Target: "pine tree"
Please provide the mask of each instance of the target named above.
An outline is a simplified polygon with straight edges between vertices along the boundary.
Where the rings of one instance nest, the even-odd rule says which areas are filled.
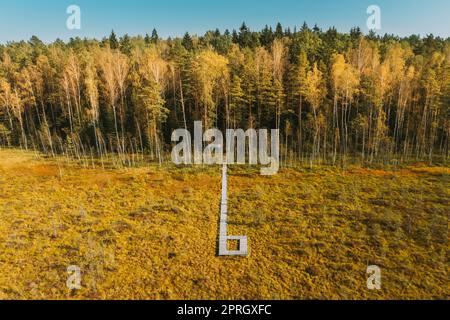
[[[276,39],[280,39],[283,38],[284,33],[283,30],[281,23],[278,22],[276,26],[275,33],[274,32],[274,36]]]
[[[116,35],[112,29],[110,36],[109,37],[109,44],[111,49],[118,49],[119,47],[119,43],[117,39]]]
[[[182,45],[183,45],[185,49],[189,51],[193,49],[193,42],[191,37],[189,33],[187,31],[184,36],[182,41]]]
[[[132,50],[132,47],[129,35],[127,34],[126,34],[121,38],[120,45],[120,51],[125,54],[128,55],[130,55]]]
[[[151,43],[156,44],[158,43],[159,39],[159,37],[156,29],[153,29],[152,32],[151,39]]]
[[[146,32],[144,39],[145,42],[148,46],[151,42],[151,38],[149,34],[147,33]]]

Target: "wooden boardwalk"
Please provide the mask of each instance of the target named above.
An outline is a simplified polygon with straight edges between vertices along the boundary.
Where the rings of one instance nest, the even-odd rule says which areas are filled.
[[[221,198],[220,211],[219,244],[219,256],[248,256],[248,242],[246,236],[228,236],[227,233],[228,206],[227,203],[227,161],[225,156],[222,171],[222,185]],[[239,241],[239,250],[228,250],[228,245],[227,247],[229,241]]]

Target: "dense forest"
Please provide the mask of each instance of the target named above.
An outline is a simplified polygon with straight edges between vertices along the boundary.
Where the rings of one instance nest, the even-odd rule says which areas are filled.
[[[258,128],[281,129],[282,158],[285,163],[300,160],[315,162],[338,163],[349,158],[367,161],[418,159],[431,161],[448,158],[450,143],[450,40],[432,36],[400,38],[392,35],[379,36],[373,33],[365,35],[356,27],[344,35],[333,28],[323,32],[319,27],[310,28],[305,24],[299,29],[284,29],[279,23],[275,29],[266,26],[262,31],[253,32],[244,24],[236,31],[210,31],[200,37],[186,33],[183,38],[160,39],[155,29],[150,35],[117,37],[113,31],[108,38],[100,40],[74,38],[67,43],[59,40],[47,45],[34,36],[28,41],[12,42],[0,46],[0,146],[39,150],[49,155],[63,154],[73,158],[90,157],[104,158],[115,154],[125,164],[133,164],[135,157],[165,161],[171,149],[171,132],[178,128],[192,129],[194,121],[201,120],[205,128]]]

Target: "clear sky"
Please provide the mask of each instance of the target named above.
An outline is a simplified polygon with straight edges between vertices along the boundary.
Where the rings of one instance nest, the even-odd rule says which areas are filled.
[[[66,40],[71,37],[101,38],[109,34],[113,28],[118,35],[126,33],[133,35],[149,33],[155,27],[161,36],[181,36],[187,31],[193,34],[201,34],[208,30],[218,28],[222,30],[238,28],[244,20],[252,30],[259,30],[266,24],[274,26],[279,20],[285,27],[299,26],[305,21],[312,27],[316,22],[323,30],[334,25],[339,31],[348,32],[352,26],[360,26],[363,31],[367,33],[366,21],[368,17],[366,10],[369,5],[375,4],[381,8],[382,20],[382,29],[379,33],[391,33],[402,36],[413,34],[425,35],[430,33],[444,37],[450,37],[450,0],[225,0],[94,0],[0,0],[0,44],[12,40],[27,40],[34,34],[46,42],[53,41],[57,38]],[[66,25],[67,15],[66,10],[71,3],[81,7],[81,30],[67,30]]]

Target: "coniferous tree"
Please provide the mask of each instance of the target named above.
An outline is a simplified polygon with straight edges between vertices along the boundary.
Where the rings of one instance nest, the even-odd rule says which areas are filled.
[[[153,29],[152,32],[151,39],[151,43],[156,44],[158,43],[159,39],[159,37],[156,29]]]
[[[183,45],[185,49],[189,51],[193,49],[193,42],[191,37],[189,33],[187,31],[184,36],[182,41],[182,45]]]
[[[118,49],[119,47],[119,43],[117,39],[116,35],[112,29],[110,36],[109,37],[109,45],[111,49]]]

